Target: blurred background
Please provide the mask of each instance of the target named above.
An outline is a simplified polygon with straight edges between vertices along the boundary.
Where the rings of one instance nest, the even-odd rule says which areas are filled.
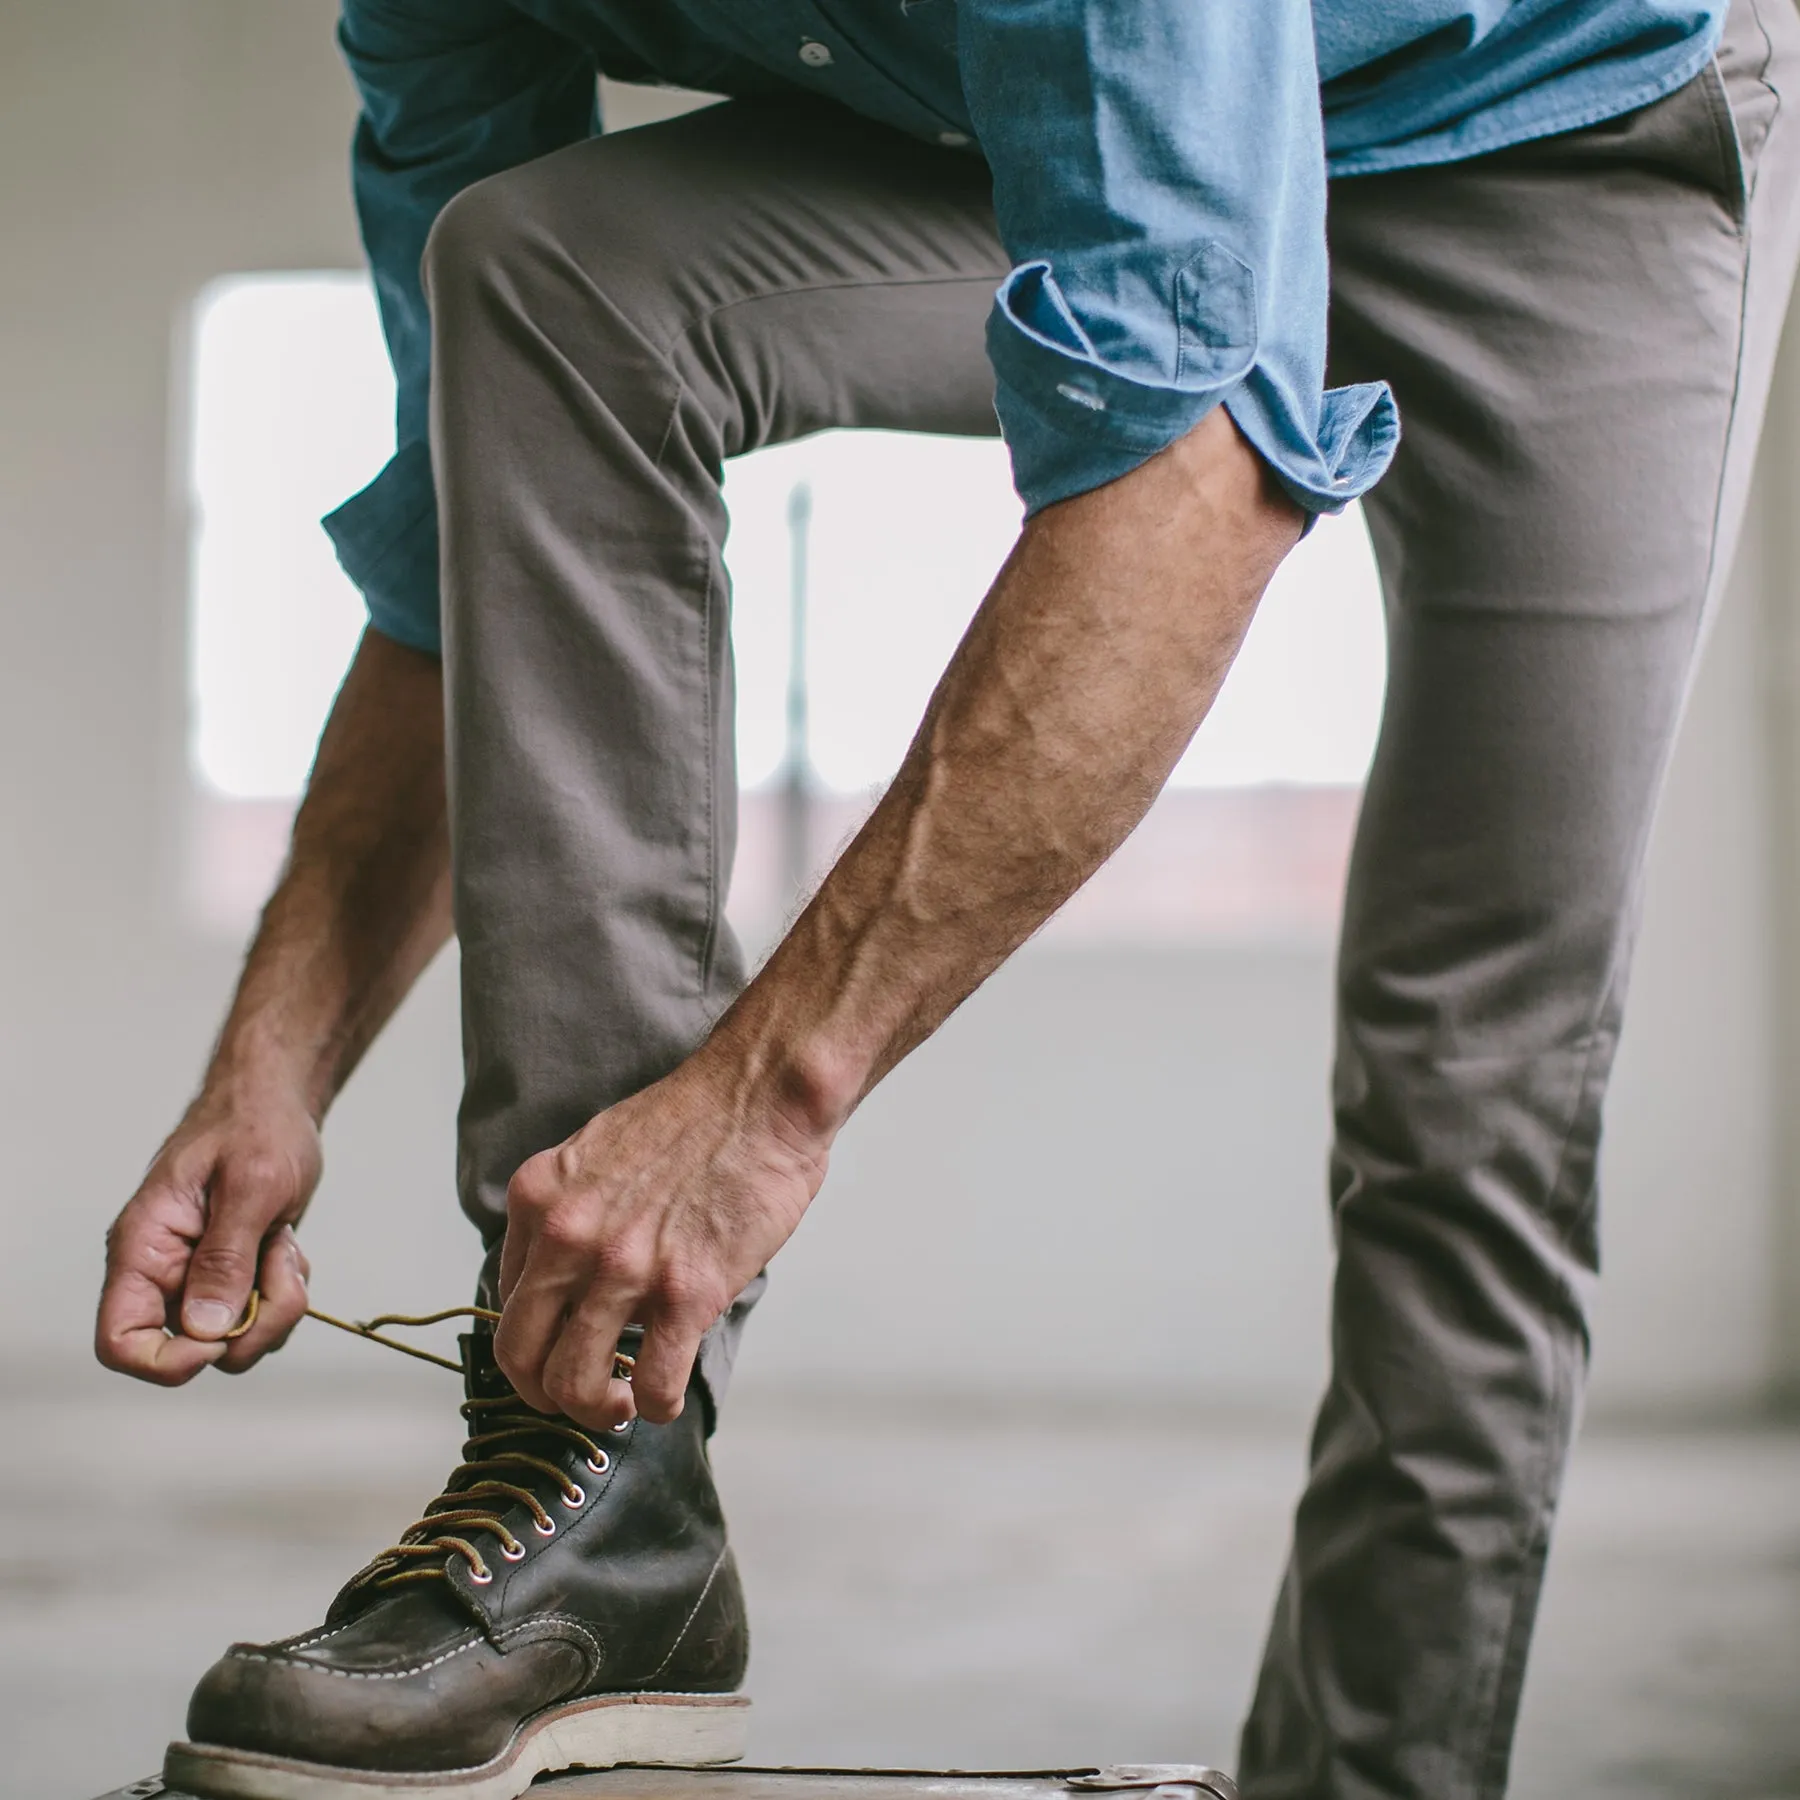
[[[8,1164],[0,1208],[0,1795],[78,1800],[156,1767],[195,1675],[228,1640],[294,1630],[437,1489],[459,1442],[452,1380],[311,1327],[255,1376],[162,1395],[100,1374],[87,1349],[104,1229],[191,1092],[361,616],[315,520],[377,470],[391,445],[391,393],[346,191],[352,94],[334,52],[332,0],[5,0],[0,13],[0,1133]],[[1146,825],[1095,883],[865,1106],[753,1329],[717,1453],[756,1613],[757,1761],[1013,1765],[1233,1757],[1324,1366],[1330,956],[1338,886],[1381,700],[1380,602],[1355,514],[1320,528],[1283,573],[1220,707]],[[1604,1164],[1609,1222],[1593,1396],[1553,1564],[1514,1792],[1766,1800],[1800,1789],[1800,1046],[1800,360],[1787,359],[1731,594],[1710,644],[1665,802]],[[879,790],[1017,522],[999,446],[877,437],[819,439],[745,459],[730,472],[745,822],[731,915],[761,947]],[[327,1178],[304,1230],[318,1304],[342,1314],[439,1308],[467,1297],[475,1259],[450,1191],[458,1054],[453,957],[441,959],[371,1056],[329,1124]],[[608,128],[626,128],[693,100],[608,90]]]

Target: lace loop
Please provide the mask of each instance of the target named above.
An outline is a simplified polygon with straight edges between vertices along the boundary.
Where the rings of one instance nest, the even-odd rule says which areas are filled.
[[[471,1580],[483,1586],[493,1575],[469,1535],[480,1531],[497,1538],[501,1555],[509,1561],[522,1560],[526,1548],[506,1522],[501,1508],[510,1501],[527,1509],[539,1536],[554,1536],[557,1524],[535,1491],[505,1476],[514,1468],[523,1468],[554,1481],[563,1504],[573,1510],[585,1505],[589,1495],[549,1458],[512,1446],[520,1438],[569,1442],[595,1463],[604,1454],[593,1438],[565,1419],[536,1413],[515,1395],[465,1400],[461,1410],[470,1427],[461,1463],[440,1494],[394,1544],[378,1554],[350,1585],[386,1588],[410,1581],[444,1578],[452,1556],[462,1556]],[[478,1499],[499,1504],[474,1505]]]

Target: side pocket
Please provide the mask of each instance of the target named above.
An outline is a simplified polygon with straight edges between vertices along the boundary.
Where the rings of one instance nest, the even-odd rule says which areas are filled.
[[[1747,223],[1750,185],[1746,170],[1746,156],[1740,136],[1738,119],[1717,57],[1706,66],[1684,92],[1693,91],[1705,105],[1713,137],[1713,151],[1716,173],[1716,189],[1741,233]],[[1758,145],[1767,133],[1767,121],[1762,121],[1754,137]],[[1747,117],[1744,124],[1752,125],[1753,117]],[[1757,84],[1764,95],[1769,91]]]

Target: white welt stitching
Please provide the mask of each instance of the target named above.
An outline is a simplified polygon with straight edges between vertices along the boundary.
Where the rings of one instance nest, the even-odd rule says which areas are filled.
[[[371,1680],[402,1679],[425,1672],[476,1646],[481,1640],[477,1634],[470,1637],[434,1659],[410,1668],[388,1671],[365,1671],[341,1669],[303,1659],[266,1655],[260,1652],[233,1650],[229,1654],[239,1660],[255,1661],[273,1665],[285,1663],[310,1672],[322,1673],[342,1678]]]

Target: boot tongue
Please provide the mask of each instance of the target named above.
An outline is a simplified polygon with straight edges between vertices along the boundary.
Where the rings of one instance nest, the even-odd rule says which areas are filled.
[[[492,1623],[470,1594],[445,1579],[390,1589],[348,1587],[337,1596],[327,1614],[326,1626],[333,1629],[356,1619],[371,1619],[375,1640],[434,1643],[473,1624],[488,1633]]]
[[[514,1397],[514,1390],[494,1360],[492,1328],[483,1325],[459,1337],[466,1398],[473,1400],[492,1400]]]

